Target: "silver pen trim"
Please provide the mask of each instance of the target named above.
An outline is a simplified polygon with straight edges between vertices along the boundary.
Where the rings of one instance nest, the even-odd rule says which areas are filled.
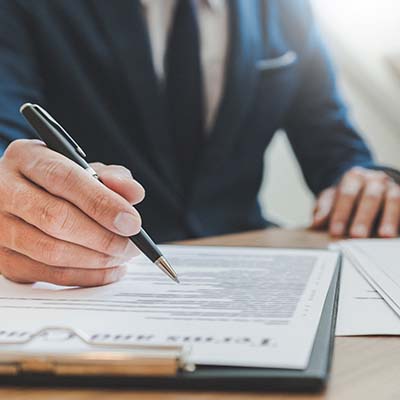
[[[99,180],[99,177],[94,169],[90,166],[86,168],[86,171],[90,173],[92,176],[98,180]]]
[[[179,284],[180,282],[175,271],[169,263],[164,256],[161,256],[153,263],[161,270],[174,281]],[[99,177],[94,169],[90,166],[89,165],[87,169],[86,167],[86,171],[90,173],[93,177],[99,180]]]
[[[165,258],[166,257],[162,256],[158,258],[154,263],[156,265],[168,276],[177,283],[180,283],[176,273],[172,267]]]

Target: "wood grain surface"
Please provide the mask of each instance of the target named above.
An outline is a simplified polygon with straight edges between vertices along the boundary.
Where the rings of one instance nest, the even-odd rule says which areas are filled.
[[[400,337],[342,337],[336,339],[331,379],[325,392],[321,394],[311,395],[248,393],[183,392],[171,392],[159,390],[149,391],[134,390],[72,389],[22,388],[9,387],[0,389],[0,400],[48,400],[52,399],[61,400],[86,400],[90,399],[131,400],[259,400],[304,400],[308,399],[329,400],[400,400]],[[330,241],[326,234],[301,230],[289,230],[272,229],[184,242],[195,245],[260,246],[267,247],[292,247],[321,248],[326,246]]]

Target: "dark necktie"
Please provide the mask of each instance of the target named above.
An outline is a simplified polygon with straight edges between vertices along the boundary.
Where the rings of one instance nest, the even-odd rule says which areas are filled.
[[[169,130],[174,142],[179,169],[186,190],[190,190],[191,183],[195,176],[198,159],[204,140],[204,111],[200,54],[200,45],[198,24],[193,1],[189,0],[177,0],[173,24],[169,35],[165,61],[166,82],[165,87],[167,114],[169,125]]]

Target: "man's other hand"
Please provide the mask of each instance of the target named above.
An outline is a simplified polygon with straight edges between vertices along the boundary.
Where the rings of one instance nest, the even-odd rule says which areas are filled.
[[[103,185],[75,163],[51,150],[38,140],[17,140],[9,145],[0,161],[0,272],[11,280],[23,283],[42,281],[63,285],[94,286],[110,283],[120,278],[125,272],[124,263],[139,253],[128,237],[139,232],[141,225],[140,214],[131,206],[143,200],[144,192],[142,186],[133,179],[128,170],[119,166],[107,166],[97,163],[92,165],[104,183]]]
[[[397,237],[399,231],[400,215],[400,186],[393,181],[385,172],[365,169],[360,167],[355,167],[345,174],[338,186],[326,189],[318,196],[314,212],[312,227],[316,229],[327,228],[332,236],[339,237],[346,235],[355,238],[366,238],[375,234],[383,238],[390,238]]]

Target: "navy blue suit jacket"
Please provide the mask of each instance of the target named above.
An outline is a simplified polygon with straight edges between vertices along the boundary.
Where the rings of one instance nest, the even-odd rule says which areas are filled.
[[[263,172],[263,155],[276,129],[285,129],[309,186],[315,194],[336,182],[345,171],[355,165],[374,166],[365,144],[348,122],[345,109],[337,93],[331,65],[315,28],[308,2],[303,0],[229,0],[230,16],[230,49],[226,70],[225,90],[215,125],[201,153],[199,171],[193,178],[192,191],[186,195],[177,177],[175,152],[165,126],[165,116],[159,95],[147,36],[143,34],[143,21],[133,7],[134,0],[34,0],[0,0],[0,136],[3,149],[13,139],[32,137],[32,133],[18,112],[20,105],[27,101],[41,104],[62,123],[88,153],[89,160],[126,165],[146,189],[146,199],[138,208],[142,215],[145,229],[159,241],[218,234],[265,227],[267,223],[261,213],[257,199]]]

